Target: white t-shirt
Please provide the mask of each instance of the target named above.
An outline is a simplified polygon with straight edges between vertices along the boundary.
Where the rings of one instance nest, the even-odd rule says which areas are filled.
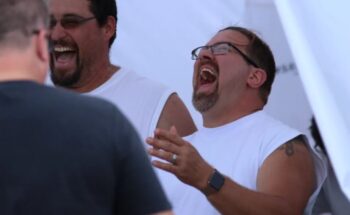
[[[123,68],[122,68],[117,72],[105,83],[94,90],[86,94],[101,97],[115,104],[126,116],[131,122],[139,133],[142,140],[144,141],[148,136],[152,136],[155,129],[164,106],[170,95],[175,92],[161,84],[141,76],[136,73]]]
[[[185,138],[188,141],[194,145],[204,159],[223,174],[229,177],[239,184],[251,190],[256,190],[256,184],[258,171],[267,157],[281,145],[299,135],[301,133],[290,128],[278,121],[270,117],[262,111],[259,111],[222,126],[214,128],[203,128],[191,135]],[[211,215],[219,213],[210,203],[200,191],[183,183],[171,174],[161,170],[157,170],[158,175],[169,199],[173,205],[175,214],[184,215]],[[318,186],[323,182],[326,173],[321,168],[321,174],[318,174]],[[319,187],[309,203],[307,211],[314,204],[315,196],[318,193]]]

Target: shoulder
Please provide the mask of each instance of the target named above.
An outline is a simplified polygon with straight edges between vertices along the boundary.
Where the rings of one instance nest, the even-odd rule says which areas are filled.
[[[125,81],[127,82],[131,82],[140,86],[145,87],[144,91],[145,90],[151,90],[153,89],[159,91],[157,90],[162,90],[162,91],[171,89],[159,81],[157,81],[152,79],[143,75],[143,74],[130,70],[123,68],[122,67],[121,71],[124,75]]]
[[[251,122],[253,127],[257,134],[261,136],[264,141],[269,143],[276,142],[276,144],[282,144],[292,139],[301,134],[301,132],[274,118],[262,111],[260,111],[260,112],[256,114],[255,119]]]
[[[39,101],[47,110],[51,110],[57,114],[61,114],[61,116],[71,116],[72,120],[76,118],[100,118],[107,119],[113,116],[121,117],[121,114],[117,107],[108,101],[103,99],[87,95],[83,95],[64,89],[44,86],[40,86],[40,97]]]
[[[112,94],[119,93],[123,96],[137,97],[138,100],[145,101],[151,105],[160,101],[166,100],[174,90],[170,88],[162,83],[151,79],[142,75],[142,74],[123,68],[121,68],[108,82],[104,86],[104,90],[108,89]]]
[[[262,126],[262,129],[266,130],[275,131],[273,130],[280,131],[285,131],[298,132],[297,130],[291,127],[277,119],[271,116],[265,112],[263,111],[261,111],[257,117],[257,120],[259,120],[260,124],[258,125]]]
[[[289,141],[302,134],[300,132],[277,120],[262,111],[258,112],[253,114],[250,119],[246,120],[246,125],[248,129],[245,129],[246,135],[254,136],[251,146],[257,150],[258,154],[258,158],[259,166],[261,166],[266,159],[279,147]],[[250,131],[254,131],[253,133]]]
[[[306,155],[310,155],[307,143],[308,144],[304,136],[302,134],[291,139],[284,143],[276,149],[276,153],[280,153],[284,154],[284,156],[290,157],[294,155],[296,153],[302,153]]]

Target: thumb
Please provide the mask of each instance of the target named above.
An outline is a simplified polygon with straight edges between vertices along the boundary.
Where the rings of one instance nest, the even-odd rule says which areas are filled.
[[[175,126],[171,126],[170,131],[170,133],[174,135],[178,135],[178,134],[177,130]]]

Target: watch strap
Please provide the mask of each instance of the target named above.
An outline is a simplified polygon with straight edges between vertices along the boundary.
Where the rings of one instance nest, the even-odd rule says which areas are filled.
[[[212,194],[217,193],[221,189],[224,184],[225,180],[225,177],[216,169],[214,169],[212,174],[210,175],[206,188],[204,188],[202,192],[207,196],[211,195]]]

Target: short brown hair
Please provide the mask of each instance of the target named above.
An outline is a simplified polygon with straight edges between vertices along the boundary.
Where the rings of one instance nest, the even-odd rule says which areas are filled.
[[[0,44],[9,43],[19,46],[28,45],[28,37],[40,24],[47,26],[48,20],[49,19],[48,14],[47,4],[45,0],[0,0]],[[8,35],[11,33],[11,36]]]
[[[266,80],[260,89],[260,93],[261,97],[266,105],[268,99],[275,76],[276,71],[276,67],[274,57],[272,52],[268,45],[260,38],[256,34],[249,30],[245,28],[236,26],[229,26],[219,31],[219,32],[227,30],[230,30],[239,32],[246,36],[249,40],[249,44],[246,47],[246,51],[248,56],[255,62],[256,62],[259,67],[265,71],[267,76]]]
[[[117,23],[117,9],[116,0],[89,0],[90,4],[90,10],[94,15],[95,16],[98,23],[101,26],[105,25],[109,16],[113,17],[116,21]],[[111,47],[116,37],[116,32],[114,32],[113,36],[110,38],[109,43],[109,47]]]

